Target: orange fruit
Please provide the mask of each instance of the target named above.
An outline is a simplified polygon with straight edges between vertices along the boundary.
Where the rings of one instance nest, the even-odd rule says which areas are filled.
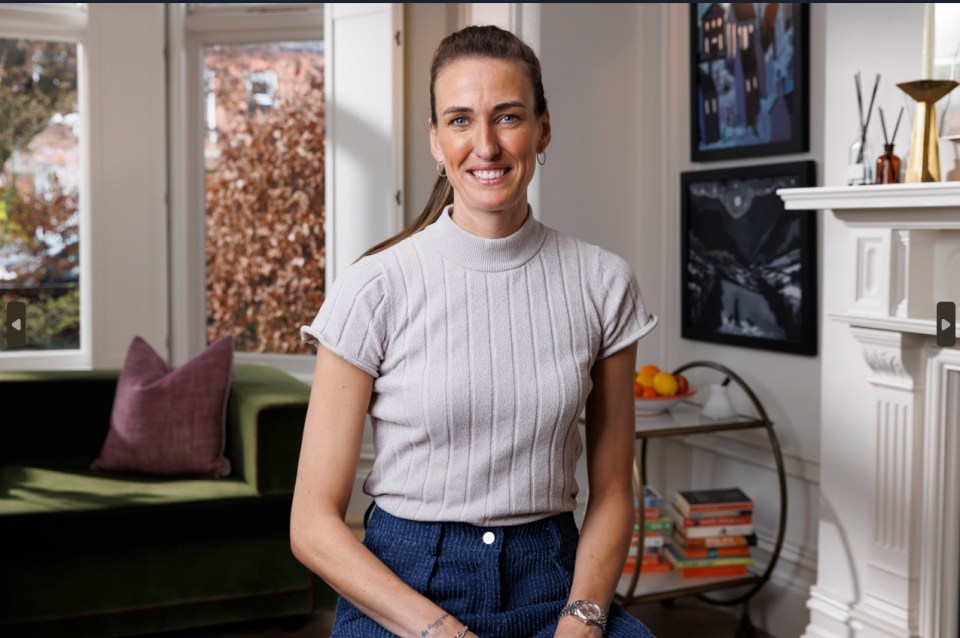
[[[653,387],[657,394],[663,396],[673,396],[677,394],[678,390],[678,383],[674,376],[668,372],[662,371],[653,376]]]
[[[655,390],[652,386],[643,387],[642,398],[648,399],[651,398],[657,398],[657,394]]]
[[[638,372],[638,374],[643,374],[648,375],[651,377],[655,376],[661,370],[656,366],[651,364],[647,364],[642,367]]]
[[[643,387],[652,387],[654,380],[654,375],[641,372],[635,378],[635,382]]]
[[[634,394],[636,400],[642,396],[643,388],[638,382],[635,382],[634,389]]]

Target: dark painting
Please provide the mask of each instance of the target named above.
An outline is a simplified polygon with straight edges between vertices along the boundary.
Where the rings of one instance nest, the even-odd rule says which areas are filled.
[[[777,193],[777,189],[811,186],[814,181],[814,162],[795,163],[682,173],[682,291],[683,309],[682,336],[686,338],[811,355],[816,354],[816,258],[815,213],[810,211],[787,211]]]
[[[796,3],[693,3],[691,7],[691,83],[692,161],[706,161],[803,152],[808,150],[807,43],[808,6]]]

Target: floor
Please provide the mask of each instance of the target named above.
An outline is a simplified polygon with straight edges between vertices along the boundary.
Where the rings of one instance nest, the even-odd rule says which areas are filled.
[[[739,619],[727,609],[714,607],[695,599],[681,599],[669,608],[656,603],[641,605],[631,608],[631,613],[642,619],[658,638],[734,638]],[[332,619],[330,614],[317,614],[304,626],[298,628],[284,627],[282,622],[259,622],[216,628],[157,634],[142,638],[328,638]],[[758,631],[757,638],[771,638],[768,634]]]

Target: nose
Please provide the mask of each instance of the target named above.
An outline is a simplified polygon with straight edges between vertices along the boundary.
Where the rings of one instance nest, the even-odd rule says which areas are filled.
[[[476,134],[474,148],[474,153],[478,158],[488,160],[494,159],[500,153],[499,143],[495,126],[489,123],[485,123],[475,128]]]

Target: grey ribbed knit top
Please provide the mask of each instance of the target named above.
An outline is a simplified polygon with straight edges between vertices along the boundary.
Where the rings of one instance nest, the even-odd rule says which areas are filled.
[[[301,328],[302,339],[322,346],[375,377],[370,408],[376,459],[363,487],[382,509],[398,517],[421,521],[456,521],[482,525],[516,525],[575,508],[578,489],[574,470],[583,448],[577,422],[591,388],[590,370],[595,361],[630,345],[653,328],[657,318],[646,312],[635,276],[626,262],[614,254],[544,226],[529,214],[521,228],[506,239],[485,239],[465,231],[452,220],[449,206],[433,225],[386,250],[355,262],[337,278],[312,324]]]

